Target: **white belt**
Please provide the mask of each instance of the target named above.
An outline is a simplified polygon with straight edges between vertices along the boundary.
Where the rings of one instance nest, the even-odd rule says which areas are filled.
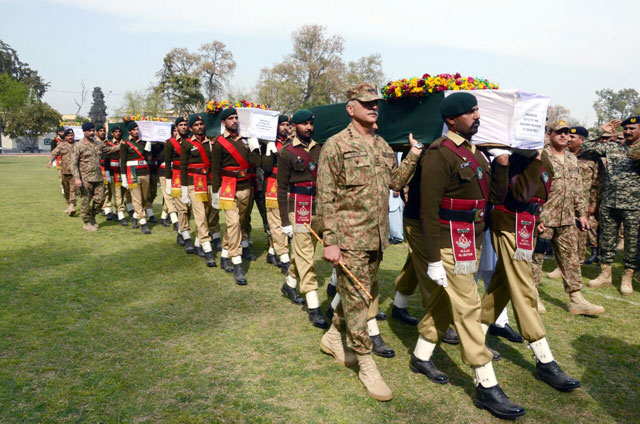
[[[119,168],[120,166],[120,162],[118,161],[110,161],[110,167]]]
[[[144,160],[135,160],[133,161],[127,161],[126,164],[127,167],[132,166],[143,166],[147,165],[147,162]]]

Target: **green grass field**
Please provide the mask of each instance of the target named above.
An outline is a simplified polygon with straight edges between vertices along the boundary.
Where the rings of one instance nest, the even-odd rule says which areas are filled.
[[[383,338],[397,353],[393,359],[376,358],[379,369],[395,394],[392,402],[380,403],[370,399],[358,381],[356,371],[343,368],[318,350],[322,331],[310,326],[305,312],[284,299],[278,292],[284,277],[265,261],[266,243],[257,209],[254,213],[253,250],[260,257],[248,269],[249,286],[240,287],[220,268],[206,269],[203,259],[187,254],[175,242],[175,232],[156,224],[150,236],[106,222],[99,216],[100,231],[84,233],[80,218],[66,217],[55,170],[46,170],[46,157],[0,157],[0,406],[0,422],[310,422],[317,423],[496,422],[487,412],[474,408],[470,397],[474,391],[472,371],[461,362],[458,346],[441,345],[435,352],[434,362],[451,377],[451,384],[440,386],[409,370],[408,361],[417,337],[417,329],[391,320],[379,323]],[[597,423],[602,422],[640,422],[640,294],[622,297],[615,288],[583,290],[587,299],[605,306],[608,312],[598,318],[574,317],[567,312],[568,296],[564,293],[561,281],[545,279],[540,293],[548,311],[543,317],[553,354],[566,372],[582,381],[582,387],[571,394],[559,393],[533,377],[534,361],[525,344],[515,344],[489,337],[489,344],[501,352],[504,359],[493,364],[504,392],[527,409],[523,422]],[[378,275],[381,291],[381,308],[390,314],[394,280],[405,259],[406,245],[389,247]],[[321,260],[319,250],[316,260],[323,311],[328,307],[324,288],[332,269]],[[423,311],[416,293],[408,308],[419,317]],[[585,283],[597,274],[597,266],[583,267]],[[619,263],[613,277],[619,281],[621,271]],[[547,272],[555,266],[551,260],[544,265]],[[160,198],[153,207],[160,216]]]

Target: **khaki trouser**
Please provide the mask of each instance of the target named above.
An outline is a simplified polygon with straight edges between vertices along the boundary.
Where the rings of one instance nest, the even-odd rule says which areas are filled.
[[[149,175],[144,175],[142,176],[138,176],[138,186],[134,188],[129,188],[128,192],[129,191],[133,205],[134,209],[134,213],[133,217],[137,219],[141,219],[146,217],[145,207],[146,205],[146,200],[148,197],[149,186],[150,180]]]
[[[557,227],[546,227],[545,231],[538,236],[542,238],[551,240],[554,255],[557,265],[562,272],[565,291],[569,293],[582,290],[582,278],[580,265],[580,261],[578,257],[578,228],[574,225],[568,225]],[[539,285],[544,259],[544,253],[534,253],[532,263],[535,286]]]
[[[243,238],[242,229],[242,224],[245,220],[248,212],[251,198],[251,187],[237,190],[235,194],[235,204],[233,209],[224,209],[226,224],[226,230],[222,241],[224,250],[228,251],[228,258],[242,255],[242,248],[241,243]]]
[[[511,300],[516,320],[524,338],[529,342],[538,341],[546,336],[545,328],[537,311],[537,299],[532,270],[529,262],[522,260],[512,260],[516,249],[516,238],[514,233],[505,231],[495,232],[491,231],[491,236],[494,249],[498,257],[496,268],[490,283],[482,300],[482,307],[481,318],[482,322],[488,325],[494,322],[507,304]]]
[[[281,223],[280,212],[278,208],[266,208],[268,221],[273,247],[277,256],[288,253],[288,237],[282,232],[281,228],[282,224]]]
[[[172,198],[178,215],[178,226],[180,232],[186,231],[190,231],[190,223],[189,223],[191,212],[191,208],[190,204],[186,205],[182,202],[180,197]]]
[[[113,193],[113,199],[114,213],[120,212],[124,212],[125,210],[124,200],[125,194],[126,189],[119,185],[117,187],[115,183],[110,183],[110,192]]]
[[[61,174],[61,184],[63,189],[64,197],[68,205],[76,206],[78,190],[75,184],[74,178],[72,174]]]
[[[436,343],[442,338],[453,319],[460,341],[463,361],[474,368],[490,363],[493,357],[485,345],[485,336],[480,324],[481,308],[481,302],[476,285],[474,274],[453,274],[454,264],[453,250],[449,248],[440,249],[442,262],[445,268],[448,284],[446,288],[435,284],[427,308],[426,314],[418,324],[419,333],[428,341]],[[476,257],[480,258],[479,250]]]
[[[212,235],[220,232],[219,217],[220,217],[219,212],[220,214],[219,210],[212,207],[211,213],[210,213],[208,221],[208,226],[210,235]]]
[[[104,208],[111,208],[112,204],[111,200],[112,196],[112,184],[108,182],[105,185],[105,198],[104,202],[102,206]],[[109,171],[111,170],[107,171],[109,168],[104,172],[111,172]]]
[[[170,194],[167,194],[165,190],[166,188],[166,177],[162,176],[160,178],[160,185],[163,198],[164,202],[163,203],[163,211],[169,214],[176,212],[176,207],[174,203],[174,198],[172,198]]]
[[[398,292],[408,296],[413,294],[417,286],[420,285],[423,306],[427,306],[431,291],[434,289],[434,282],[430,280],[427,276],[428,263],[420,221],[415,219],[407,218],[403,218],[403,228],[405,239],[408,244],[408,254],[404,266],[395,281],[395,287]]]
[[[196,235],[201,243],[212,241],[209,232],[209,222],[213,209],[210,199],[204,202],[195,200],[195,192],[194,185],[188,185],[188,191],[191,208],[193,212],[196,229]]]
[[[159,178],[157,174],[149,174],[149,188],[148,195],[144,198],[146,199],[145,208],[152,207],[153,203],[157,196]]]
[[[315,247],[317,242],[314,236],[309,232],[294,232],[291,243],[291,264],[289,268],[290,275],[300,281],[300,293],[303,295],[311,291],[318,289],[318,286],[314,264]],[[316,216],[312,216],[311,225],[312,229],[318,233],[319,229],[319,221]],[[290,222],[294,223],[294,213],[290,211],[289,216]]]
[[[248,209],[246,212],[245,217],[242,222],[242,241],[247,241],[249,240],[252,227],[251,226],[251,214],[253,209],[254,201],[253,186],[251,186],[249,190],[250,192],[250,197],[248,203]]]

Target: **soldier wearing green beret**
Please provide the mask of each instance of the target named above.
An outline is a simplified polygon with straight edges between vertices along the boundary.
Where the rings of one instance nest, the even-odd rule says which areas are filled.
[[[151,234],[146,218],[145,208],[148,195],[150,182],[148,161],[149,157],[149,153],[145,148],[146,143],[140,139],[139,127],[134,120],[126,124],[130,139],[120,145],[120,164],[122,179],[122,185],[129,190],[132,199],[134,210],[132,222],[132,228],[136,229],[140,227],[143,234]]]
[[[117,151],[113,152],[108,156],[109,166],[111,173],[110,191],[111,191],[113,198],[112,202],[114,215],[112,218],[113,221],[118,221],[121,226],[126,226],[128,225],[125,214],[125,200],[127,191],[122,184],[122,178],[120,164],[120,153],[119,149]],[[115,126],[111,131],[112,141],[107,141],[108,146],[119,146],[124,143],[122,139],[122,130],[119,126]]]

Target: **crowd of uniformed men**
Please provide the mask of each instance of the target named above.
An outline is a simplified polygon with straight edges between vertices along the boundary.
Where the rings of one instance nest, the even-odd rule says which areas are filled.
[[[409,135],[410,149],[400,164],[389,146],[376,132],[379,96],[373,84],[361,84],[349,89],[346,110],[352,122],[322,146],[313,140],[314,116],[309,110],[298,110],[291,117],[280,115],[276,141],[265,142],[239,135],[238,115],[234,107],[220,111],[224,132],[214,139],[206,137],[203,117],[176,118],[172,137],[163,144],[142,142],[136,122],[127,123],[129,138],[123,141],[121,128],[114,127],[110,141],[103,126],[83,123],[84,138],[74,144],[72,130],[61,128],[53,144],[48,167],[56,160],[69,215],[74,215],[77,198],[81,199],[80,213],[85,231],[97,231],[96,216],[100,214],[127,227],[127,211],[133,227],[150,234],[149,223],[157,222],[152,209],[159,185],[163,196],[162,225],[177,230],[177,242],[189,254],[200,254],[209,268],[217,266],[214,252],[220,252],[220,265],[240,285],[248,284],[241,261],[257,259],[250,250],[251,214],[254,200],[260,211],[269,242],[267,261],[281,270],[285,280],[280,291],[296,305],[305,304],[310,322],[318,328],[329,328],[321,338],[321,350],[346,367],[359,366],[359,378],[370,396],[378,400],[390,400],[393,394],[378,371],[371,353],[390,358],[396,353],[382,340],[376,321],[386,317],[378,308],[377,270],[388,242],[388,190],[404,191],[404,231],[408,246],[408,257],[397,280],[391,316],[407,324],[417,326],[419,334],[409,368],[436,383],[448,383],[448,376],[431,361],[438,341],[461,345],[462,359],[475,371],[475,404],[502,418],[512,419],[524,415],[524,408],[511,401],[499,387],[491,362],[501,357],[484,343],[487,331],[517,343],[526,339],[535,357],[535,376],[560,391],[572,391],[581,384],[561,371],[551,352],[540,315],[546,312],[537,292],[544,256],[552,250],[559,268],[552,275],[563,277],[571,314],[596,316],[605,310],[582,297],[581,263],[599,262],[602,273],[588,284],[593,288],[612,285],[611,266],[624,225],[624,271],[619,291],[626,295],[632,294],[632,277],[637,265],[637,243],[640,209],[640,116],[605,124],[599,137],[592,140],[584,127],[569,127],[564,121],[549,123],[547,146],[542,150],[520,150],[497,145],[476,146],[470,142],[482,120],[475,96],[467,93],[455,93],[443,99],[440,112],[449,132],[426,147]],[[314,259],[318,234],[323,239],[323,259],[335,265],[326,293],[333,299],[325,317],[320,309]],[[426,313],[420,321],[407,312],[408,299],[418,286]],[[509,326],[504,308],[510,300],[521,335]],[[482,300],[479,295],[475,275],[479,265],[486,289]],[[226,228],[222,237],[218,214],[225,214]],[[192,242],[191,216],[195,224],[195,238]],[[587,245],[591,254],[585,261]]]

